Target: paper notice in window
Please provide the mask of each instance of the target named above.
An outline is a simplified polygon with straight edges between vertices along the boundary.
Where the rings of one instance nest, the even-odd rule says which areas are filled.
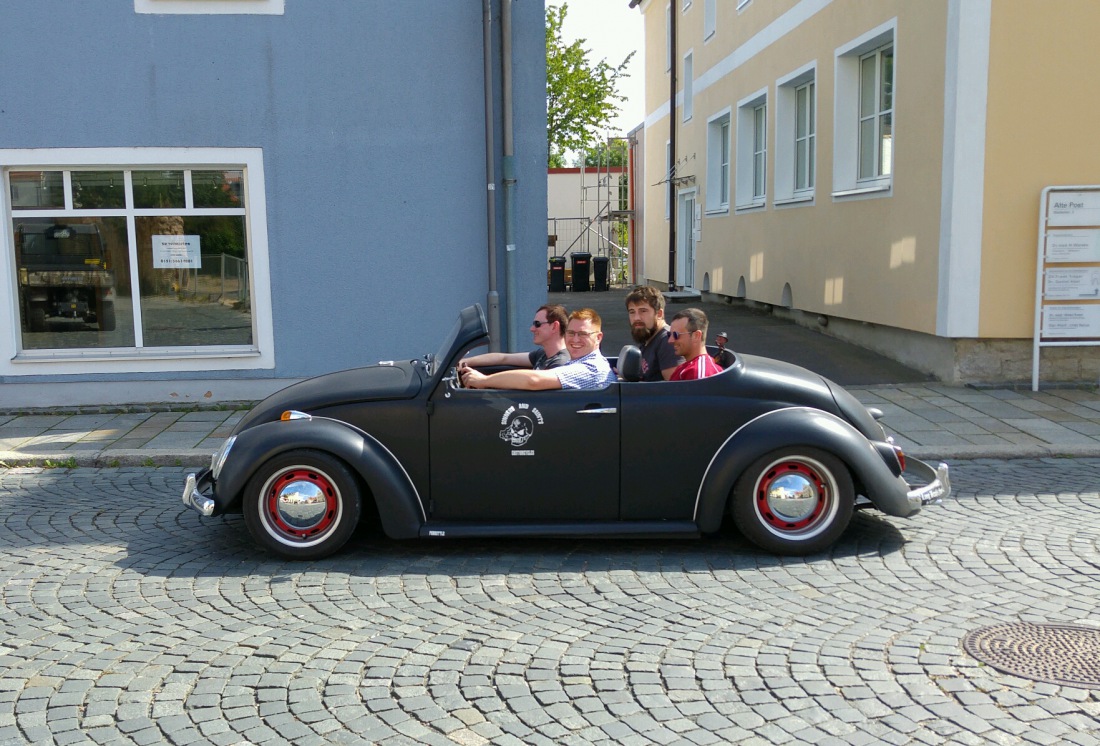
[[[153,265],[155,269],[201,269],[200,240],[200,235],[152,235]]]

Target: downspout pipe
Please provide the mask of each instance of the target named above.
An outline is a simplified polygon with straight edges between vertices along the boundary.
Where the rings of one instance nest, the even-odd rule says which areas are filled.
[[[503,138],[502,168],[503,184],[503,217],[505,236],[505,319],[509,349],[515,349],[519,338],[516,309],[516,280],[515,276],[516,238],[515,190],[517,182],[514,155],[512,41],[512,0],[502,0],[502,104]]]
[[[485,129],[487,240],[488,278],[488,290],[486,301],[490,340],[490,350],[496,352],[501,350],[500,304],[497,286],[496,225],[495,140],[495,122],[493,100],[492,9],[492,0],[483,0],[484,95],[485,113]]]
[[[676,224],[677,214],[676,209],[677,199],[674,176],[676,169],[676,103],[677,81],[676,73],[677,65],[677,8],[676,0],[670,0],[670,83],[669,116],[670,167],[666,177],[669,181],[669,246],[668,291],[678,290],[676,279]]]

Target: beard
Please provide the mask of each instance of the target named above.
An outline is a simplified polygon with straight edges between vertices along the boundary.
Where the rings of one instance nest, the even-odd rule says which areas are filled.
[[[649,328],[636,326],[632,326],[631,331],[632,337],[636,343],[643,346],[657,333],[657,328],[656,325]]]

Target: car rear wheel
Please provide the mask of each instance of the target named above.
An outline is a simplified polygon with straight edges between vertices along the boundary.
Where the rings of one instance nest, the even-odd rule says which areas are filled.
[[[802,555],[824,550],[836,541],[850,522],[854,506],[854,488],[850,474],[844,464],[832,454],[809,446],[773,451],[754,462],[741,476],[734,488],[731,510],[735,523],[744,536],[762,549],[783,555]]]
[[[324,452],[303,449],[283,453],[269,460],[255,473],[246,486],[243,507],[245,523],[255,541],[271,551],[285,558],[306,560],[323,558],[335,552],[347,542],[359,521],[360,511],[360,492],[356,478],[343,462]]]

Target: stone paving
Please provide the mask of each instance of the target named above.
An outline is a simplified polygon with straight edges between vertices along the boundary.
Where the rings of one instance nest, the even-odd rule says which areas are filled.
[[[239,517],[202,519],[179,504],[182,469],[0,469],[0,600],[0,744],[728,744],[1100,744],[1100,691],[1038,683],[1001,673],[967,656],[959,642],[971,630],[1008,620],[1100,626],[1100,458],[956,462],[952,471],[957,499],[906,520],[861,513],[831,552],[806,558],[774,558],[753,550],[732,530],[700,541],[507,541],[393,542],[366,528],[347,550],[321,563],[289,563],[267,556],[252,544]]]

